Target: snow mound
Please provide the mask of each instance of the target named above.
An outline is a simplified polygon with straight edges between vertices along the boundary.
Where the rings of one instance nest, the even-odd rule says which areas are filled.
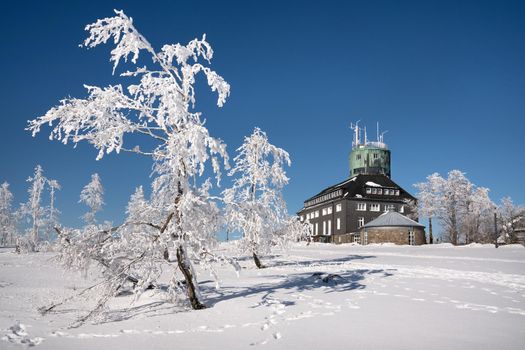
[[[17,322],[7,330],[8,332],[4,337],[3,335],[2,340],[17,344],[22,344],[30,346],[34,346],[39,344],[45,339],[40,337],[30,338],[26,330],[26,326],[19,321],[15,321]]]
[[[346,282],[344,278],[337,274],[325,273],[319,272],[317,272],[313,274],[312,273],[312,277],[317,280],[327,284],[334,285],[335,285]]]

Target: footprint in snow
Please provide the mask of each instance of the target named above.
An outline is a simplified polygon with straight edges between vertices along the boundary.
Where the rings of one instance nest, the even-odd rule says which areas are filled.
[[[34,346],[39,344],[45,339],[40,337],[30,338],[26,330],[26,326],[18,321],[8,329],[6,334],[2,338],[2,340],[12,343],[17,344],[23,344],[29,346]]]

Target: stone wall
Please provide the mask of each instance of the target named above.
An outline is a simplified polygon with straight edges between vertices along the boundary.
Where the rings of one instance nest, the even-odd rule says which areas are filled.
[[[339,244],[348,243],[352,243],[354,242],[352,233],[347,233],[343,234],[333,235],[333,243]]]
[[[373,228],[361,229],[360,233],[361,237],[361,243],[364,244],[365,240],[365,231],[367,234],[367,244],[376,243],[394,243],[400,245],[409,245],[409,231],[413,229],[414,233],[415,245],[419,245],[426,244],[426,237],[425,233],[424,228],[418,227],[371,227]]]

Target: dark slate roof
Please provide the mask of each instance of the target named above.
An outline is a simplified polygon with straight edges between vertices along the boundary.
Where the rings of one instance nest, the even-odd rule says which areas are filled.
[[[373,183],[381,186],[382,187],[400,189],[400,198],[406,198],[415,199],[413,196],[398,185],[388,177],[382,174],[372,175],[359,174],[335,185],[329,187],[304,201],[306,202],[325,194],[342,188],[346,198],[350,198],[359,195],[363,198],[370,198],[371,196],[366,194],[365,189],[367,187],[371,187],[366,183]],[[380,199],[381,195],[373,195],[373,198]],[[384,196],[385,198],[393,199],[396,197],[388,196]]]
[[[371,221],[363,226],[364,228],[377,227],[425,227],[425,226],[397,212],[393,211],[389,211],[384,213],[377,218]]]

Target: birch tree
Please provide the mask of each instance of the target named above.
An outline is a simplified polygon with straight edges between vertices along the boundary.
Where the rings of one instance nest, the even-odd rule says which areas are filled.
[[[230,86],[221,76],[208,67],[213,56],[213,51],[205,36],[190,41],[187,45],[167,44],[156,50],[136,28],[132,19],[119,10],[114,17],[100,19],[86,27],[89,35],[82,46],[91,48],[112,40],[115,46],[111,53],[114,73],[122,60],[135,67],[119,75],[131,82],[126,86],[117,84],[104,87],[86,86],[87,98],[68,98],[42,116],[30,122],[28,128],[35,136],[44,125],[53,124],[50,138],[66,143],[88,142],[98,150],[97,160],[112,152],[128,152],[152,158],[154,177],[149,205],[152,210],[151,222],[141,224],[156,229],[155,234],[147,235],[148,243],[138,248],[115,240],[122,227],[91,232],[102,245],[122,243],[119,248],[126,252],[116,268],[108,269],[108,296],[116,292],[132,273],[139,272],[135,278],[141,280],[135,285],[145,285],[156,279],[159,257],[171,266],[174,261],[184,278],[186,293],[192,308],[197,309],[203,308],[192,260],[212,255],[213,236],[218,216],[217,207],[209,197],[210,181],[201,180],[206,164],[210,164],[218,186],[221,173],[221,158],[227,167],[226,144],[210,135],[200,112],[195,110],[196,98],[194,85],[197,74],[203,74],[211,90],[217,93],[217,106],[222,107],[229,95]],[[147,139],[141,144],[128,144],[123,141],[126,134],[138,134]],[[145,53],[151,60],[146,65],[138,66],[139,55]],[[176,280],[176,268],[172,280]]]
[[[82,217],[87,225],[94,225],[97,221],[95,217],[97,212],[100,211],[104,203],[103,199],[104,191],[99,175],[95,173],[91,176],[91,180],[81,191],[79,203],[83,203],[91,209]]]
[[[270,144],[266,134],[257,127],[254,132],[244,139],[244,143],[237,150],[238,154],[234,159],[235,164],[229,174],[231,176],[236,176],[232,187],[223,192],[227,208],[228,222],[232,230],[239,230],[243,235],[240,243],[241,251],[251,254],[258,269],[263,267],[259,256],[270,251],[274,234],[284,223],[287,218],[286,206],[281,194],[282,187],[287,184],[289,180],[282,166],[291,164],[288,153],[282,149]]]

